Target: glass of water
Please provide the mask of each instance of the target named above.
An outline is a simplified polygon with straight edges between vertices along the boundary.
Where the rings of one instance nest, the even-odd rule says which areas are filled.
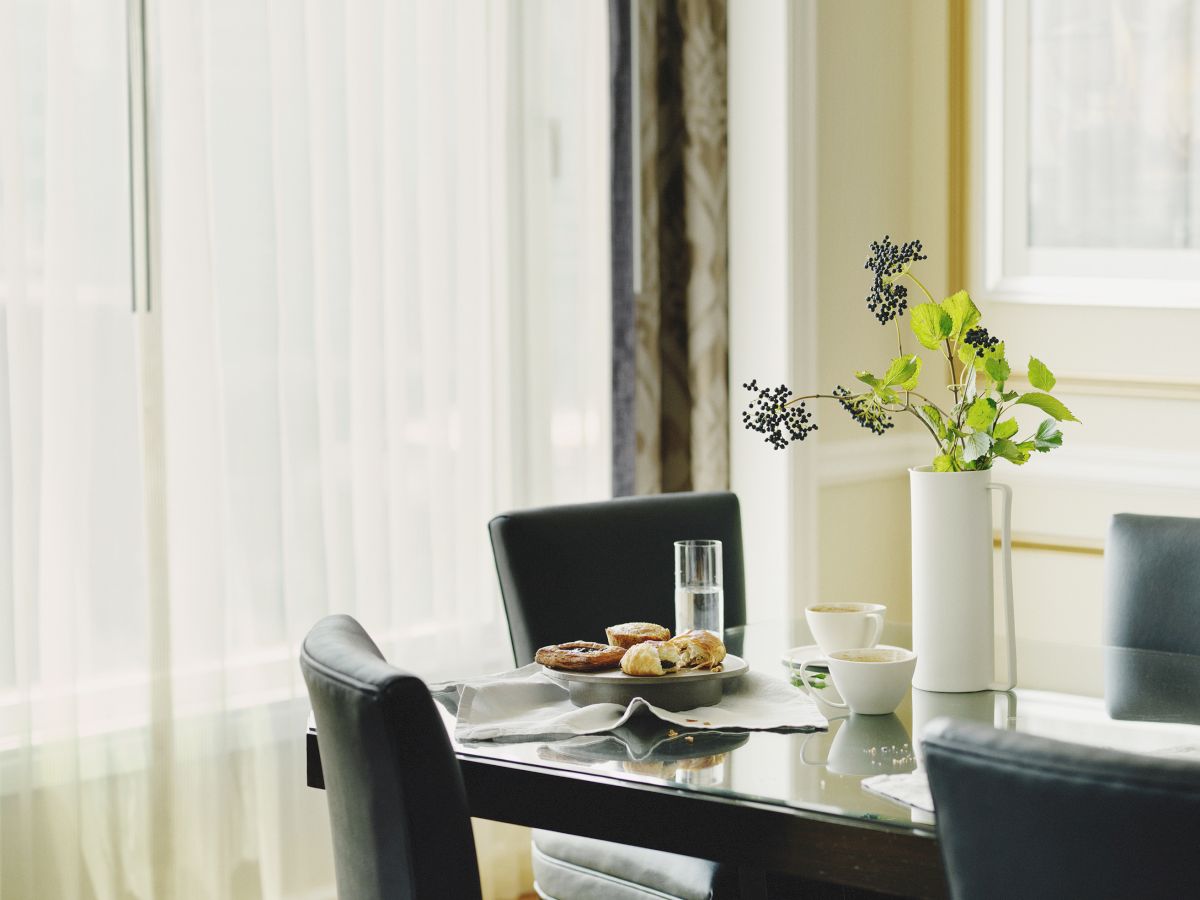
[[[676,635],[688,630],[706,630],[723,639],[723,587],[722,544],[717,540],[687,540],[674,542]]]

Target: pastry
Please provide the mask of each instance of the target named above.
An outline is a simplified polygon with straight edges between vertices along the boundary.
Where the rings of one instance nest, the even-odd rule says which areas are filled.
[[[720,638],[710,632],[701,630],[683,632],[668,642],[679,650],[681,658],[681,666],[687,668],[705,668],[712,669],[720,665],[726,654],[726,649]]]
[[[681,655],[679,649],[668,642],[658,641],[646,641],[635,645],[627,650],[621,660],[621,669],[625,674],[633,676],[660,676],[679,668],[681,663]]]
[[[626,651],[621,647],[583,641],[576,641],[540,648],[535,655],[535,662],[550,668],[575,671],[597,671],[616,667],[621,661]]]
[[[656,624],[645,622],[630,622],[606,628],[606,635],[609,644],[627,648],[646,641],[666,641],[672,636],[667,628]]]

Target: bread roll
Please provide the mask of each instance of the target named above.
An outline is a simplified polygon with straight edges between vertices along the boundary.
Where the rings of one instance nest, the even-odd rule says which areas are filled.
[[[643,622],[630,622],[612,626],[606,629],[607,642],[611,645],[627,648],[646,641],[665,641],[671,638],[670,631],[664,627],[653,623]]]

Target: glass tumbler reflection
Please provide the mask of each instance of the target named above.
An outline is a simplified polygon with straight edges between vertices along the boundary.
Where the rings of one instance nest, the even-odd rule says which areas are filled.
[[[686,540],[674,542],[676,635],[688,630],[706,630],[723,639],[723,621],[724,611],[722,545],[719,540]]]

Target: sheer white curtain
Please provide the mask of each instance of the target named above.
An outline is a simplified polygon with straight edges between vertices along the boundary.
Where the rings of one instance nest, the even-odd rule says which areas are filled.
[[[504,507],[608,495],[607,52],[605,3],[225,0],[148,4],[153,311],[132,313],[125,3],[0,0],[0,583],[0,893],[5,897],[321,897],[333,890],[323,794],[303,788],[304,697],[295,655],[305,629],[330,610],[358,616],[396,663],[433,678],[506,665],[510,658],[484,525]],[[490,897],[527,890],[522,836],[481,825],[481,867]]]

